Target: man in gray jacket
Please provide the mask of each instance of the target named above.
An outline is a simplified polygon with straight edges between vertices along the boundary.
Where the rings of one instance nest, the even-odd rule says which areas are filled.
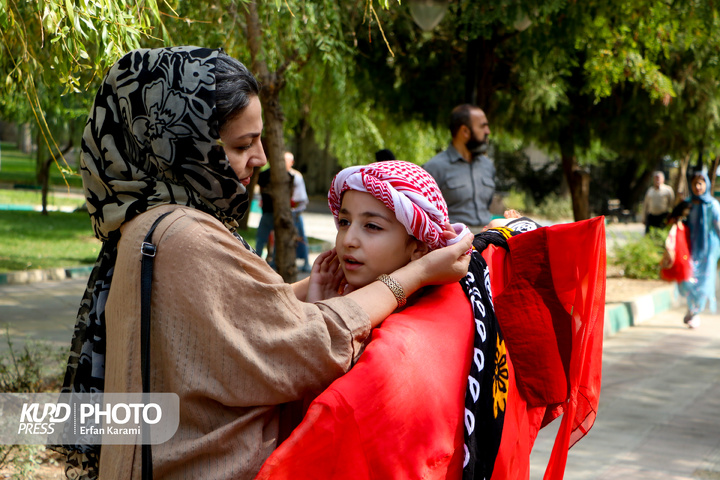
[[[469,226],[474,233],[478,233],[492,218],[489,208],[492,202],[495,189],[495,168],[491,159],[486,155],[488,138],[491,133],[486,115],[479,107],[467,103],[453,108],[450,117],[450,129],[452,140],[447,149],[430,159],[423,167],[437,182],[448,205],[449,215],[451,223],[461,222]]]

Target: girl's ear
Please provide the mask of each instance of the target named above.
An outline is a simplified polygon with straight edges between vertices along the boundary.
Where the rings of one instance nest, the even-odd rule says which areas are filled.
[[[416,239],[413,239],[413,248],[411,252],[411,261],[417,260],[425,255],[429,252],[429,248],[426,243]]]

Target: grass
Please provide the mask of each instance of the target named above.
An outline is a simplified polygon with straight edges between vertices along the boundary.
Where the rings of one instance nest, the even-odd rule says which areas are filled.
[[[7,142],[0,142],[0,183],[5,183],[30,187],[39,187],[36,177],[35,168],[35,158],[33,154],[26,154],[19,151],[13,143]],[[71,188],[82,188],[82,182],[79,175],[66,173],[64,178],[57,165],[52,164],[50,168],[50,185],[53,186],[67,188],[68,184]],[[66,159],[73,167],[74,159],[68,158]],[[60,158],[58,162],[62,167],[66,167]]]
[[[0,272],[17,271],[36,269],[73,267],[93,264],[100,250],[100,243],[93,235],[88,215],[84,212],[71,213],[51,212],[46,217],[35,211],[0,211]]]
[[[41,193],[35,179],[35,159],[30,155],[20,153],[12,143],[0,142],[0,184],[12,184],[13,188],[0,189],[0,273],[34,269],[63,268],[92,265],[95,261],[100,249],[100,242],[94,237],[87,212],[66,213],[50,211],[48,217],[25,208],[41,205]],[[57,167],[53,166],[51,170],[51,190],[48,195],[48,206],[53,207],[66,207],[77,208],[84,204],[84,195],[67,193],[67,187]],[[322,251],[328,248],[324,241],[309,237],[310,251]],[[252,228],[239,232],[251,246],[255,246],[256,228]],[[82,189],[80,176],[65,176],[73,189]],[[15,206],[16,209],[3,209],[8,205]]]
[[[11,189],[0,189],[0,205],[16,205],[31,206],[42,205],[41,192],[37,190]],[[84,197],[81,195],[72,195],[54,191],[50,191],[48,195],[48,206],[63,207],[71,207],[75,208],[80,207],[84,204]]]
[[[35,211],[0,211],[0,272],[20,271],[34,269],[63,268],[92,265],[95,261],[102,243],[94,237],[87,212],[51,212],[46,217]],[[239,232],[250,245],[254,245],[256,229],[252,228]]]

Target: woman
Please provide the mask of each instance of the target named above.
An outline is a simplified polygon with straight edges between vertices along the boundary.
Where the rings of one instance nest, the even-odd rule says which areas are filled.
[[[281,414],[284,405],[320,391],[347,370],[370,331],[397,307],[397,296],[380,280],[346,296],[315,304],[303,303],[308,282],[288,286],[234,231],[249,205],[247,188],[254,169],[267,163],[260,140],[263,129],[258,83],[241,63],[216,50],[190,47],[130,51],[110,69],[96,98],[83,137],[81,171],[94,232],[104,243],[79,312],[64,388],[76,391],[141,392],[140,353],[140,247],[155,219],[170,211],[153,232],[156,248],[152,293],[150,392],[176,392],[180,399],[180,425],[170,441],[152,447],[154,478],[252,479],[275,446],[285,425]],[[457,281],[467,270],[470,236],[392,273],[393,280],[409,295],[424,285]],[[134,445],[103,445],[98,470],[102,479],[140,479],[141,447]],[[85,456],[96,462],[95,449]]]
[[[568,446],[578,440],[592,426],[597,400],[602,328],[593,328],[602,318],[604,266],[604,235],[602,220],[542,229],[526,218],[507,218],[501,227],[476,235],[469,273],[461,282],[420,290],[372,333],[372,339],[351,371],[336,381],[311,404],[302,423],[268,459],[256,480],[323,479],[364,480],[372,478],[435,479],[484,478],[499,480],[528,478],[530,449],[538,429],[566,412],[546,479],[561,479]],[[322,255],[314,265],[308,296],[332,295],[340,281],[347,282],[346,291],[359,288],[402,265],[415,263],[447,242],[441,235],[448,220],[447,206],[436,183],[420,166],[400,161],[386,161],[344,169],[333,180],[328,198],[338,229],[335,251]],[[553,289],[553,283],[575,312],[572,319]],[[492,272],[479,252],[485,249],[492,264]],[[507,265],[502,254],[508,247],[513,258]],[[555,264],[548,259],[549,244],[555,252]],[[315,292],[322,282],[329,284],[322,293]]]
[[[688,310],[684,318],[684,323],[692,329],[700,326],[700,314],[707,306],[712,313],[716,312],[715,281],[717,273],[717,263],[720,256],[720,203],[714,198],[709,190],[710,183],[707,174],[703,171],[697,171],[689,182],[692,194],[688,200],[691,204],[690,211],[686,221],[689,232],[689,242],[692,270],[692,278],[679,283],[679,290],[687,299]]]

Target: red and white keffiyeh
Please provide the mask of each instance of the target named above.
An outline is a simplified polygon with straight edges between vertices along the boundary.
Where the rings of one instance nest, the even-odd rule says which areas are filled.
[[[435,180],[422,168],[412,163],[403,161],[383,161],[360,166],[349,167],[338,173],[332,181],[328,197],[329,205],[335,219],[336,227],[343,193],[348,190],[353,190],[368,193],[388,207],[393,212],[400,223],[404,225],[408,233],[417,239],[423,241],[433,250],[454,243],[464,236],[465,231],[470,231],[461,223],[452,225],[458,236],[451,240],[447,240],[441,235],[445,225],[449,220],[447,205]]]

